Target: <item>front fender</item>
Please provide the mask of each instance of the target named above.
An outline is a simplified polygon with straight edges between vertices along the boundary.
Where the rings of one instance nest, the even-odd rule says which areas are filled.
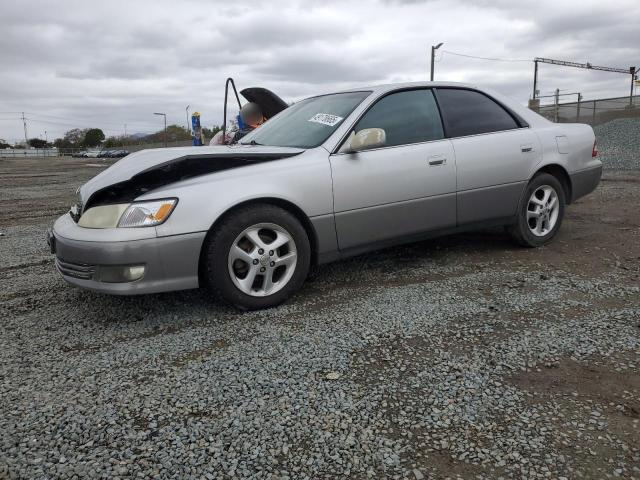
[[[177,197],[180,201],[168,221],[156,228],[158,236],[176,235],[209,230],[219,217],[238,204],[263,198],[275,198],[294,204],[309,218],[330,214],[333,210],[332,184],[328,152],[321,147],[306,152],[296,157],[260,164],[248,166],[204,176],[165,186],[141,196],[138,200],[167,197]]]

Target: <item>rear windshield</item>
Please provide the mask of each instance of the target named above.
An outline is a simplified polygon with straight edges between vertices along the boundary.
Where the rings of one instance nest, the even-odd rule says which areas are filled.
[[[312,148],[321,145],[340,125],[344,120],[371,92],[349,92],[320,96],[303,100],[289,107],[243,138],[241,144],[248,144],[253,143],[263,145],[306,148]]]

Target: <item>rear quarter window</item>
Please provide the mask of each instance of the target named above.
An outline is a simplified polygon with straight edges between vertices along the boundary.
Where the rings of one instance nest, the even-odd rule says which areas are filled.
[[[518,124],[511,114],[491,98],[477,91],[461,89],[443,89],[439,88],[436,92],[437,98],[447,130],[447,136],[452,137],[457,137],[508,130],[519,128]]]

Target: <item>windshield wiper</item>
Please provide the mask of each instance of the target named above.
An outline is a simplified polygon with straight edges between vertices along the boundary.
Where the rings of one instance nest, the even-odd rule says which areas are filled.
[[[262,144],[255,141],[256,140],[252,140],[249,142],[239,142],[243,145],[261,146]]]

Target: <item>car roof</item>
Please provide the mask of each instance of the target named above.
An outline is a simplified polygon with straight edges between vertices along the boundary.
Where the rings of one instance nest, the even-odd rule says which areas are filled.
[[[309,98],[325,95],[340,93],[361,92],[372,92],[375,97],[392,91],[405,89],[418,88],[441,87],[447,87],[468,88],[478,90],[505,104],[523,118],[531,125],[542,126],[550,122],[525,106],[521,104],[517,100],[503,95],[493,89],[474,84],[458,82],[438,81],[422,81],[420,82],[414,82],[394,83],[377,85],[361,87],[323,93]]]
[[[413,82],[395,83],[374,85],[329,92],[325,94],[338,93],[343,93],[367,91],[371,91],[375,93],[382,93],[395,90],[408,88],[429,87],[456,87],[477,88],[476,85],[458,82],[426,81],[419,82]]]

